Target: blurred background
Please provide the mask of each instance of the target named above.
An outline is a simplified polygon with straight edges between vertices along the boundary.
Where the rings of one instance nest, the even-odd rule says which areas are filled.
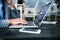
[[[42,7],[50,2],[53,2],[49,10],[48,11],[48,12],[44,20],[47,21],[59,21],[60,19],[60,11],[57,5],[58,3],[57,4],[58,0],[57,1],[55,0],[12,0],[18,10],[19,10],[21,18],[24,18],[28,20],[34,21],[37,15],[41,13],[40,11]]]

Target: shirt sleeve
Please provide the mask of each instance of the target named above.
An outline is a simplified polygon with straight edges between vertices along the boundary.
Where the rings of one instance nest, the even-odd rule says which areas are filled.
[[[14,8],[11,8],[11,10],[15,10],[15,6]]]
[[[9,23],[9,21],[7,20],[0,20],[0,28],[5,27],[5,28],[8,27]]]
[[[13,8],[10,7],[9,6],[10,10],[11,14],[10,12],[12,18],[15,19],[16,18],[20,18],[20,13],[15,7]]]

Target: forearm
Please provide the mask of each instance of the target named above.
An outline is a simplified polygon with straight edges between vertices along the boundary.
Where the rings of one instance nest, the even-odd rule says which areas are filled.
[[[10,9],[12,17],[13,18],[20,18],[20,14],[16,8],[10,8],[11,10]]]
[[[14,4],[13,4],[12,0],[7,0],[11,13],[13,18],[20,18],[20,14],[17,9],[16,9]]]
[[[9,21],[7,20],[0,20],[0,28],[5,27],[3,28],[7,28],[9,24]]]

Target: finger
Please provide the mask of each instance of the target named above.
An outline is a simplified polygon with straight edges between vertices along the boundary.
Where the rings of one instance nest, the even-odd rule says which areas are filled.
[[[29,24],[26,22],[22,22],[22,24]]]

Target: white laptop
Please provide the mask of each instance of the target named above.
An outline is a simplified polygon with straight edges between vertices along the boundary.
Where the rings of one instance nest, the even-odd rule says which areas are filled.
[[[41,13],[38,15],[37,16],[35,22],[30,21],[27,25],[12,25],[8,27],[10,28],[38,28],[38,25],[37,24],[42,22],[46,15],[48,10],[49,10],[49,6],[50,7],[52,3],[51,2],[47,4],[41,8]]]
[[[37,16],[35,22],[35,23],[37,26],[40,21],[40,23],[39,27],[38,28],[24,28],[20,29],[19,32],[28,33],[36,34],[40,34],[41,33],[41,29],[39,29],[39,28],[40,27],[42,22],[43,22],[43,18],[44,19],[49,8],[51,4],[50,2],[49,4],[45,5],[41,10],[42,13]]]

